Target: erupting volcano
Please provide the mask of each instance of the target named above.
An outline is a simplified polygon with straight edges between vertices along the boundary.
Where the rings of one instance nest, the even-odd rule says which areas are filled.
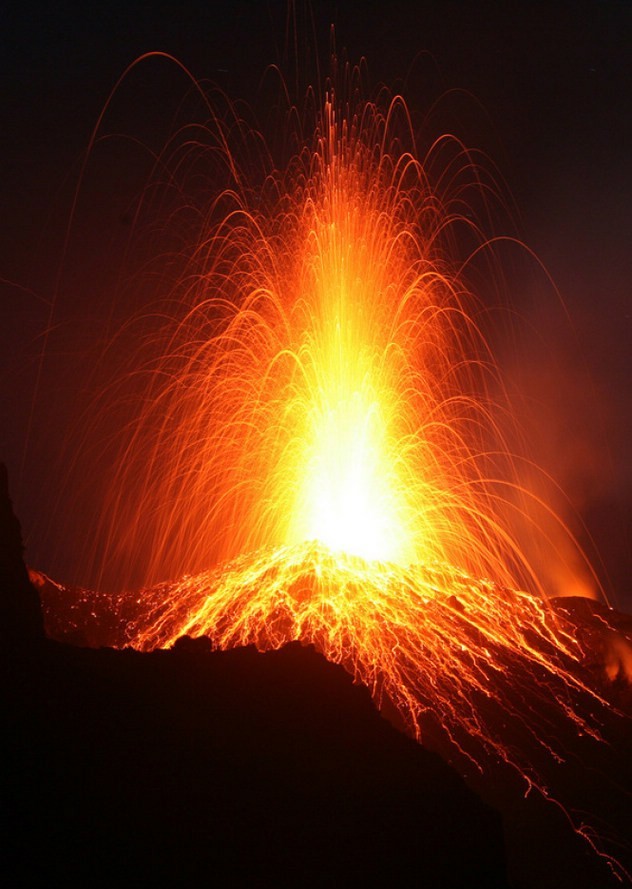
[[[262,651],[293,641],[308,643],[348,670],[423,743],[426,731],[443,733],[467,766],[483,770],[486,756],[506,763],[546,796],[550,795],[529,752],[531,744],[558,762],[566,754],[550,714],[570,732],[600,738],[599,712],[609,706],[587,677],[582,639],[547,601],[547,582],[533,553],[539,548],[569,576],[582,555],[541,495],[523,482],[530,462],[516,451],[510,408],[481,320],[486,312],[467,286],[469,265],[484,254],[494,266],[494,245],[479,219],[493,203],[493,182],[457,140],[442,136],[419,158],[403,99],[362,100],[356,71],[339,90],[330,82],[313,129],[281,171],[271,165],[251,176],[229,144],[239,121],[215,121],[209,154],[220,155],[227,184],[208,201],[178,286],[152,315],[137,319],[139,348],[130,359],[130,371],[102,397],[105,416],[129,409],[131,418],[107,445],[116,454],[92,556],[97,576],[117,577],[120,590],[142,563],[141,591],[91,594],[92,609],[111,628],[102,643],[145,650],[172,646],[181,635],[208,636],[221,649],[254,643]],[[175,177],[194,176],[200,164],[193,137],[169,144],[160,161]],[[46,616],[50,634],[61,636],[78,619],[72,610]],[[593,844],[592,830],[579,822],[576,828]]]
[[[468,198],[492,188],[463,147],[449,136],[438,139],[423,162],[416,157],[411,130],[401,134],[408,113],[401,98],[392,100],[384,112],[377,104],[345,96],[338,101],[331,86],[316,124],[316,133],[281,172],[272,169],[255,190],[220,137],[232,183],[211,201],[177,289],[150,315],[135,320],[152,334],[139,333],[129,373],[119,385],[131,386],[132,418],[122,431],[99,540],[101,566],[117,563],[119,584],[127,564],[143,562],[149,582],[202,570],[248,552],[316,541],[333,552],[400,566],[450,566],[506,587],[545,590],[524,549],[516,525],[532,534],[536,507],[545,515],[546,506],[520,482],[520,459],[507,444],[509,409],[489,345],[475,319],[485,311],[464,283],[464,270],[478,252],[493,254],[493,245],[479,230]],[[426,168],[444,163],[439,183],[431,184]],[[110,387],[101,408],[121,409]],[[185,164],[181,145],[163,163]],[[454,259],[455,244],[469,249],[465,258]]]

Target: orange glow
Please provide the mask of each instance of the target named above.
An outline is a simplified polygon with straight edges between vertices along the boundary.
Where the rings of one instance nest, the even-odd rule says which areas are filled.
[[[476,697],[496,701],[511,716],[520,716],[505,697],[507,684],[525,694],[555,701],[555,695],[581,691],[597,702],[600,697],[579,679],[575,671],[584,654],[574,635],[557,622],[546,605],[537,596],[498,588],[492,581],[478,581],[447,565],[401,567],[393,563],[368,562],[362,558],[334,553],[322,544],[310,543],[247,554],[215,570],[142,591],[140,615],[125,625],[126,640],[142,650],[171,646],[182,635],[207,635],[220,649],[252,644],[265,651],[295,640],[312,643],[331,660],[342,664],[380,698],[385,695],[395,703],[409,728],[420,737],[423,709],[433,707],[440,711],[444,729],[462,745],[461,753],[483,746],[511,764],[518,765],[494,729],[477,711]],[[600,737],[594,723],[560,701],[561,715],[580,731]],[[503,672],[515,671],[510,684],[503,680]],[[539,741],[544,747],[555,742],[543,734]],[[538,739],[537,716],[529,730]],[[529,766],[524,762],[520,766],[528,780]]]
[[[156,314],[165,316],[164,331],[141,340],[138,354],[150,353],[145,368],[135,365],[129,377],[145,386],[138,415],[124,431],[98,539],[107,541],[102,563],[109,566],[144,563],[146,584],[197,571],[255,550],[319,541],[334,551],[397,564],[451,564],[475,577],[489,577],[504,587],[541,589],[537,572],[525,554],[516,527],[531,535],[533,504],[543,505],[519,484],[515,457],[505,441],[508,407],[502,404],[502,385],[483,332],[475,321],[479,306],[461,278],[451,252],[455,236],[490,252],[466,201],[481,191],[480,174],[459,142],[441,138],[423,163],[398,135],[407,112],[401,99],[393,100],[384,115],[375,103],[337,106],[332,90],[319,117],[313,143],[301,150],[283,173],[271,172],[258,195],[236,185],[216,198],[177,292]],[[439,186],[432,187],[427,168],[445,163]]]

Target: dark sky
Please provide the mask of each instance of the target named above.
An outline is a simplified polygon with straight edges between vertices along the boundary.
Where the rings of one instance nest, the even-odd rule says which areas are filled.
[[[547,268],[558,287],[569,317],[534,266],[526,276],[509,262],[513,307],[526,331],[515,350],[497,347],[509,382],[523,390],[534,409],[525,419],[536,457],[557,473],[597,543],[605,567],[598,570],[615,603],[632,609],[632,464],[628,453],[631,434],[632,250],[628,249],[632,222],[632,4],[626,1],[536,3],[314,2],[310,25],[302,2],[297,3],[299,72],[304,82],[314,68],[314,38],[325,63],[331,22],[351,61],[366,57],[372,84],[382,82],[403,91],[417,122],[443,94],[428,131],[448,130],[489,154],[505,178],[516,205],[517,230]],[[57,483],[63,463],[62,445],[73,414],[73,394],[89,364],[91,338],[113,308],[103,293],[113,279],[112,262],[126,236],[130,203],[147,170],[144,155],[123,139],[104,148],[82,194],[81,225],[73,233],[59,287],[56,283],[73,192],[83,153],[108,94],[126,67],[142,53],[159,49],[174,55],[198,78],[216,82],[233,97],[256,105],[264,67],[278,62],[293,80],[292,49],[288,49],[285,2],[242,3],[96,4],[78,11],[74,3],[7,3],[1,14],[0,165],[3,183],[0,246],[0,455],[8,464],[14,500],[26,531],[29,561],[70,581],[73,543],[55,533],[59,515],[73,508]],[[175,66],[153,60],[132,73],[116,96],[105,129],[157,144],[166,138],[187,82]],[[46,350],[39,384],[40,355]]]

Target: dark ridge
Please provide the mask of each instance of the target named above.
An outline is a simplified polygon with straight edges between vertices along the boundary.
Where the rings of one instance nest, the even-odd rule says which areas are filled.
[[[194,886],[210,884],[244,886],[380,886],[423,885],[446,889],[507,886],[500,817],[479,799],[439,757],[397,732],[377,714],[365,689],[314,651],[296,644],[262,655],[253,648],[213,653],[183,649],[142,654],[133,651],[81,650],[50,643],[27,663],[14,661],[8,675],[4,707],[11,729],[3,738],[5,842],[9,853],[8,868],[30,886]]]
[[[70,626],[58,641],[41,638],[37,620],[17,619],[3,651],[2,710],[7,724],[0,745],[4,773],[2,799],[4,872],[21,875],[13,886],[189,886],[216,885],[289,887],[422,886],[432,889],[507,887],[514,889],[606,889],[625,885],[569,826],[568,813],[597,827],[598,839],[631,871],[632,729],[630,684],[624,675],[631,644],[630,618],[589,600],[563,599],[551,601],[558,620],[581,641],[586,654],[581,676],[605,696],[602,707],[577,695],[577,705],[591,707],[605,742],[580,735],[540,698],[536,685],[531,699],[515,701],[518,715],[531,713],[566,756],[557,763],[530,733],[529,718],[503,728],[505,741],[520,750],[568,812],[533,791],[525,798],[526,783],[491,756],[481,758],[481,772],[462,758],[431,707],[423,720],[425,749],[380,718],[366,689],[311,648],[296,643],[263,655],[252,648],[218,652],[207,638],[181,637],[172,650],[148,653],[100,648],[116,628],[116,614],[101,616],[99,595],[64,587],[31,571],[45,607],[47,629]],[[2,575],[1,601],[27,603],[18,524],[6,501],[0,508],[12,516],[4,551],[13,553],[13,571]],[[509,690],[519,664],[506,653],[502,679]],[[476,704],[489,720],[501,719],[492,696]]]
[[[35,640],[44,638],[44,626],[38,593],[31,584],[23,558],[23,547],[20,524],[14,513],[9,492],[7,467],[0,462],[0,642],[4,647],[17,644],[22,646]]]
[[[172,650],[142,654],[131,650],[83,649],[41,638],[41,616],[21,558],[19,527],[9,505],[4,474],[1,591],[11,645],[3,647],[2,704],[5,726],[1,733],[3,872],[15,887],[151,886],[374,887],[421,885],[437,889],[507,888],[500,816],[477,797],[451,767],[388,724],[377,712],[366,689],[311,648],[293,644],[263,655],[250,647],[226,652],[211,651],[207,640],[182,639]]]

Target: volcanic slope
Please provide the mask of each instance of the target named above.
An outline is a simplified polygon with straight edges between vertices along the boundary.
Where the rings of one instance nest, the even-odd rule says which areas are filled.
[[[42,640],[41,625],[32,619],[20,622],[24,645],[7,645],[6,712],[13,730],[4,736],[4,762],[8,764],[8,837],[30,885],[48,884],[48,867],[66,884],[83,884],[95,871],[116,884],[176,882],[197,885],[227,868],[236,881],[259,885],[367,885],[506,886],[499,823],[489,805],[501,810],[512,889],[600,889],[621,885],[585,841],[572,830],[561,807],[545,801],[499,763],[488,760],[466,777],[487,806],[436,756],[393,730],[375,711],[365,689],[310,648],[294,644],[262,655],[251,647],[217,653],[208,639],[181,638],[171,651],[89,650]],[[557,763],[537,745],[521,751],[550,782],[552,795],[599,826],[619,860],[629,869],[630,777],[630,720],[614,712],[630,708],[630,689],[616,660],[630,620],[598,605],[567,599],[554,604],[571,632],[581,636],[589,659],[582,678],[613,703],[599,712],[605,744],[591,737],[573,737],[554,709],[543,713],[537,687],[521,701],[525,714],[549,722],[548,731],[566,755]],[[32,572],[44,604],[47,631],[76,644],[98,646],[121,630],[120,617],[107,597],[67,588]],[[423,740],[466,775],[463,762],[442,732],[439,713],[426,713]],[[509,689],[521,662],[506,653],[500,674]],[[17,589],[14,572],[4,578],[4,593],[27,603],[33,599]],[[32,840],[44,845],[44,868],[25,853]],[[507,743],[525,746],[525,735],[505,731]],[[483,718],[497,720],[492,701]],[[10,551],[19,558],[22,546],[14,542]]]
[[[33,596],[15,582],[13,568],[2,571],[1,600],[12,603],[2,629],[2,706],[6,729],[2,732],[4,868],[22,886],[152,885],[361,886],[428,885],[434,888],[507,887],[500,817],[471,791],[452,768],[381,719],[365,689],[311,648],[295,644],[262,655],[252,647],[213,653],[207,640],[182,638],[172,650],[141,653],[132,650],[84,649],[44,639],[39,622],[22,618],[21,607],[30,614]],[[7,508],[2,538],[3,564],[20,567],[19,527]]]

